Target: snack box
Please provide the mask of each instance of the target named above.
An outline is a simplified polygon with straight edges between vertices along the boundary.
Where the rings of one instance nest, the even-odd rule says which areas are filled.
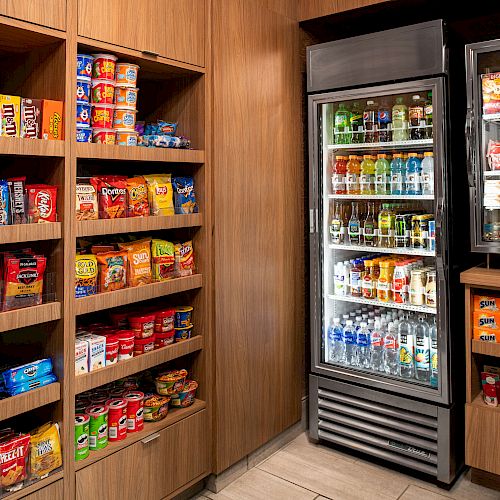
[[[47,358],[9,369],[3,372],[3,377],[7,390],[15,386],[23,384],[45,376],[52,372],[52,364],[51,359]]]
[[[63,110],[63,102],[44,99],[42,103],[42,138],[48,140],[62,140],[64,135]]]
[[[474,311],[491,311],[495,312],[500,310],[500,296],[482,295],[474,295],[474,302],[473,300]]]
[[[482,341],[487,342],[500,343],[500,331],[486,328],[473,328],[473,339]]]
[[[0,94],[0,112],[1,120],[0,135],[8,137],[20,137],[20,115],[21,97],[17,96],[3,95]]]
[[[495,312],[483,310],[484,311],[474,311],[473,316],[473,328],[484,329],[489,329],[498,331],[500,334],[500,312]]]
[[[496,73],[490,73],[481,75],[483,104],[483,113],[486,114],[500,113],[500,72]]]
[[[75,340],[75,375],[78,376],[78,375],[88,373],[89,361],[89,346],[88,342],[78,337]]]
[[[41,139],[42,117],[42,100],[38,99],[31,99],[23,98],[21,101],[21,138],[37,139]]]
[[[89,355],[88,358],[88,371],[91,372],[105,367],[106,351],[106,338],[95,334],[89,334],[78,337],[78,340],[86,341],[88,344]]]

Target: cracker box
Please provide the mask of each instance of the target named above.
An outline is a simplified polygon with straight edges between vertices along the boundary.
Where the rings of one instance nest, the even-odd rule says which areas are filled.
[[[89,361],[89,345],[87,341],[82,339],[81,337],[77,337],[75,341],[75,375],[77,376],[83,374],[88,373]]]
[[[63,102],[43,99],[42,104],[42,138],[47,140],[62,140],[64,135],[63,110]]]
[[[474,295],[474,311],[491,311],[495,312],[500,310],[500,296],[484,295]]]
[[[1,95],[0,93],[0,110],[1,122],[0,135],[7,137],[20,137],[20,113],[21,99],[19,96]]]
[[[486,114],[500,113],[500,72],[496,73],[490,73],[481,75],[483,104],[483,113]]]
[[[496,342],[500,343],[500,331],[487,328],[473,328],[473,339],[482,341],[487,342],[491,342],[495,343]]]
[[[473,316],[473,328],[493,330],[497,331],[497,333],[500,333],[500,312],[497,312],[484,310],[482,311],[474,311]]]
[[[37,139],[41,139],[42,117],[42,100],[38,99],[31,99],[23,98],[21,102],[21,138]]]
[[[80,339],[86,341],[88,344],[89,355],[88,358],[88,371],[91,372],[105,367],[106,349],[106,339],[105,337],[93,334],[88,334],[80,337]]]

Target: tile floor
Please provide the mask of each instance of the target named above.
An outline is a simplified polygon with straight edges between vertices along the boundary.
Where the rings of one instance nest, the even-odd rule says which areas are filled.
[[[434,485],[345,454],[324,446],[310,444],[305,433],[299,437],[243,475],[217,494],[206,490],[194,497],[198,500],[371,500],[444,500],[448,499],[463,500],[500,500],[500,492],[481,487],[471,483],[468,474],[461,477],[450,491],[443,490]]]

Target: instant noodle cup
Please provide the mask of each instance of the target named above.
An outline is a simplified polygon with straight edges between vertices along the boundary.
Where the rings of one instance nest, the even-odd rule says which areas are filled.
[[[111,129],[113,128],[113,119],[114,105],[110,104],[92,104],[91,117],[92,126],[96,128]]]
[[[187,407],[193,404],[195,400],[196,391],[198,387],[198,383],[193,380],[186,380],[184,387],[177,395],[172,396],[171,402],[170,402],[173,407]]]
[[[91,121],[91,107],[89,104],[77,103],[76,108],[76,124],[78,128],[89,128]]]
[[[118,361],[123,361],[132,358],[133,356],[135,340],[135,332],[132,330],[122,330],[116,333],[119,341]]]
[[[183,389],[187,375],[187,370],[182,369],[180,370],[172,370],[161,374],[155,378],[155,383],[156,389],[158,394],[165,396],[171,396],[178,393]]]
[[[150,314],[138,315],[129,316],[128,320],[129,320],[130,327],[135,333],[136,338],[141,339],[147,338],[152,336],[154,332],[155,318],[155,314],[154,313]]]
[[[175,310],[172,308],[167,308],[165,309],[161,309],[154,312],[155,316],[155,324],[154,329],[155,333],[161,333],[173,331],[175,325],[174,322]]]
[[[89,126],[89,128],[82,128],[78,127],[76,133],[76,141],[78,142],[91,143],[92,141],[92,130]]]
[[[76,95],[77,103],[90,103],[90,92],[91,84],[89,80],[85,78],[78,77],[77,80]]]
[[[135,64],[127,63],[121,62],[123,63],[117,63],[115,72],[116,78],[116,85],[123,87],[136,87],[139,66]]]
[[[143,339],[136,338],[134,346],[134,357],[153,351],[155,348],[155,341],[156,335]]]
[[[75,461],[83,460],[88,457],[89,453],[89,423],[90,419],[88,415],[77,413],[75,416]]]
[[[175,328],[180,328],[187,327],[191,325],[191,319],[192,315],[193,307],[189,306],[180,306],[175,308]]]
[[[155,349],[159,349],[163,347],[165,347],[174,343],[174,340],[175,330],[164,332],[155,334]]]
[[[194,325],[190,325],[190,326],[179,328],[175,328],[175,342],[181,342],[187,340],[191,337],[191,331]]]
[[[92,130],[92,142],[101,144],[114,145],[116,141],[116,133],[113,129],[105,128],[97,128],[93,127]]]
[[[106,335],[106,366],[114,364],[118,362],[119,338],[115,335]]]
[[[92,70],[92,78],[110,80],[115,81],[115,75],[116,63],[117,57],[111,54],[93,54],[94,60]]]
[[[115,129],[120,130],[126,129],[127,130],[134,129],[135,125],[137,111],[131,107],[117,107],[114,111],[114,116],[113,120]]]
[[[86,413],[89,417],[89,446],[90,450],[97,450],[105,448],[108,443],[108,408],[104,405],[94,405],[86,408]]]
[[[144,421],[159,421],[166,417],[168,413],[168,404],[170,400],[170,397],[164,396],[159,396],[155,394],[146,394],[144,401]]]
[[[93,79],[91,83],[92,91],[91,95],[92,103],[97,104],[113,104],[114,100],[115,82],[111,80]]]
[[[81,78],[86,80],[90,80],[92,75],[92,70],[94,58],[93,56],[85,54],[77,54],[77,78]]]
[[[106,405],[108,408],[108,438],[110,442],[119,441],[125,439],[127,435],[127,407],[128,405],[126,400],[122,398],[113,398],[107,400]]]
[[[138,133],[133,130],[119,129],[116,132],[116,144],[120,146],[137,146],[137,141]]]
[[[143,417],[144,409],[144,393],[139,391],[131,391],[124,394],[123,399],[127,400],[127,432],[136,432],[141,431],[144,427],[144,421]]]
[[[116,86],[114,90],[114,102],[117,106],[121,106],[130,107],[135,109],[137,106],[138,92],[139,88],[133,88]]]

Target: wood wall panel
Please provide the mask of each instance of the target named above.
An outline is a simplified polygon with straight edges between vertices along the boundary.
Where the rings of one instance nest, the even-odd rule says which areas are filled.
[[[301,88],[299,62],[299,30],[296,22],[275,10],[270,10],[259,0],[222,0],[214,3],[213,24],[214,221],[215,267],[216,365],[215,472],[219,473],[300,419],[303,366],[304,309],[304,241]]]
[[[53,28],[60,30],[66,30],[66,0],[32,0],[28,1],[8,0],[0,0],[0,14],[36,24]]]
[[[302,21],[333,14],[381,3],[390,0],[298,0],[298,21]]]

